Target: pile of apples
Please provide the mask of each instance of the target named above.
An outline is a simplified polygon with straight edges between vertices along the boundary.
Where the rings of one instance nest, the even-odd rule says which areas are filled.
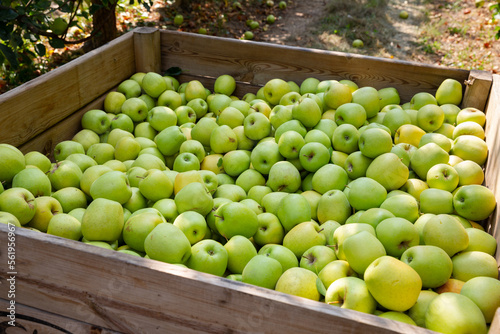
[[[300,84],[272,78],[254,94],[233,97],[237,82],[230,74],[217,77],[211,92],[198,79],[182,83],[173,77],[151,72],[135,74],[106,95],[102,110],[88,110],[81,119],[82,128],[72,139],[58,143],[54,151],[55,163],[39,152],[23,153],[9,144],[0,144],[0,221],[124,253],[173,264],[326,303],[330,307],[339,307],[389,318],[446,333],[486,333],[500,301],[495,239],[480,225],[496,208],[495,196],[484,184],[483,166],[489,151],[484,139],[485,112],[474,108],[460,108],[463,86],[454,79],[444,80],[435,93],[417,92],[409,102],[402,103],[397,88],[358,87],[353,81],[306,79]]]

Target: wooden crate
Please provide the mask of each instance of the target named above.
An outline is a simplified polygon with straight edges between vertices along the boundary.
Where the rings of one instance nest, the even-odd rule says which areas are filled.
[[[52,333],[339,333],[430,333],[424,329],[385,319],[308,300],[151,260],[135,257],[24,229],[16,229],[15,234],[16,267],[15,282],[16,321],[25,327],[27,332]],[[156,71],[161,73],[174,66],[182,68],[181,81],[197,79],[212,90],[215,77],[222,74],[232,74],[238,81],[236,95],[257,91],[267,80],[278,77],[299,82],[308,77],[323,79],[350,79],[362,86],[397,87],[403,102],[408,102],[415,92],[425,91],[433,93],[444,79],[453,78],[465,83],[463,107],[472,106],[487,111],[486,136],[490,150],[486,168],[486,185],[500,198],[500,183],[498,176],[500,141],[497,131],[500,121],[500,76],[480,71],[467,71],[357,55],[219,38],[145,28],[139,28],[53,71],[0,96],[0,142],[15,145],[25,152],[36,150],[50,155],[57,143],[71,138],[80,128],[80,118],[86,110],[101,108],[105,94],[136,72]],[[8,227],[0,223],[0,320],[7,321],[10,290],[7,246]],[[498,209],[487,223],[486,229],[500,241]],[[500,332],[500,310],[492,325],[492,332]],[[500,251],[496,259],[500,263]]]

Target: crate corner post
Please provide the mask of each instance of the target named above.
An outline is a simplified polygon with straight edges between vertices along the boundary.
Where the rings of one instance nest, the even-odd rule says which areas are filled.
[[[136,72],[155,72],[160,73],[161,69],[161,55],[160,34],[160,30],[156,28],[146,27],[142,27],[134,30],[133,40],[134,42],[134,51],[136,63]]]

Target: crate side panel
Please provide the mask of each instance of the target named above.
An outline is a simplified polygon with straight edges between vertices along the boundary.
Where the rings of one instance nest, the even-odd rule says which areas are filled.
[[[386,87],[397,87],[403,102],[408,102],[416,92],[423,91],[434,93],[441,82],[447,78],[453,78],[463,83],[468,77],[469,71],[420,64],[416,63],[362,56],[353,54],[284,46],[258,42],[236,40],[167,31],[162,31],[161,39],[162,49],[162,71],[174,66],[178,66],[188,73],[195,73],[199,75],[216,76],[223,74],[231,74],[238,80],[258,85],[262,85],[272,78],[281,78],[285,80],[292,80],[298,83],[309,77],[315,77],[321,80],[330,79],[349,79],[355,82],[360,86],[372,86],[378,89]]]
[[[135,58],[133,50],[133,34],[129,33],[98,49],[94,50],[83,56],[50,72],[24,84],[0,96],[0,123],[2,127],[0,134],[0,142],[19,146],[90,102],[135,72]]]
[[[253,332],[326,333],[366,332],[375,333],[430,333],[424,329],[353,311],[332,307],[325,304],[241,283],[156,261],[144,259],[68,240],[23,229],[16,229],[16,275],[17,302],[74,319],[124,333],[157,333],[172,332],[195,333],[246,333]],[[6,293],[6,269],[0,273],[0,293]],[[0,228],[0,240],[5,241],[8,227],[3,224]],[[7,251],[0,252],[0,263],[7,263]]]

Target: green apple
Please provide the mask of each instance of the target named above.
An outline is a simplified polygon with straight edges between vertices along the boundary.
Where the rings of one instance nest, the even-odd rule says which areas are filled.
[[[369,265],[376,259],[382,256],[386,255],[386,251],[381,241],[373,234],[367,231],[361,231],[349,236],[343,241],[342,248],[344,256],[350,267],[357,273],[362,276]]]
[[[460,292],[460,294],[470,298],[481,310],[484,316],[486,323],[491,323],[494,317],[496,311],[500,305],[500,281],[497,279],[489,277],[476,277],[467,281],[463,286]]]
[[[229,96],[232,95],[236,88],[236,83],[234,78],[230,75],[225,74],[217,77],[214,84],[214,93],[220,94],[224,94]]]
[[[24,155],[25,159],[25,165],[28,166],[35,166],[39,168],[42,172],[46,173],[50,170],[51,166],[51,162],[49,158],[45,155],[37,151],[30,151]],[[85,130],[88,131],[93,132],[89,130]],[[97,139],[98,143],[99,139]],[[3,160],[1,161],[5,161],[7,160]]]
[[[243,204],[238,202],[232,202],[222,206],[217,209],[215,217],[215,225],[219,233],[224,237],[229,240],[235,235],[241,235],[249,238],[254,235],[258,228],[258,223],[257,214],[249,208]]]
[[[283,272],[291,268],[299,266],[299,262],[296,256],[291,250],[280,244],[266,244],[259,249],[258,254],[260,255],[264,255],[277,260],[282,266]]]
[[[80,240],[82,236],[81,227],[81,222],[76,218],[68,214],[62,213],[53,216],[49,222],[47,229],[47,234],[55,235],[61,237],[73,240]]]
[[[305,197],[299,194],[289,194],[283,198],[280,202],[278,206],[276,215],[283,226],[286,232],[290,231],[293,227],[300,223],[312,220],[311,219],[311,207],[309,203]]]
[[[172,223],[179,214],[177,210],[177,208],[175,204],[175,200],[170,198],[166,198],[158,201],[153,204],[152,208],[157,209],[162,215],[168,223]]]
[[[405,184],[409,177],[409,169],[401,160],[397,155],[391,152],[383,153],[375,158],[368,167],[366,171],[366,177],[374,179],[383,186],[388,191],[398,189]]]
[[[11,187],[22,188],[29,190],[35,197],[44,196],[50,196],[52,189],[51,181],[47,175],[42,171],[38,167],[33,168],[26,168],[20,171],[13,177]]]
[[[409,248],[419,245],[420,241],[419,233],[413,223],[404,218],[397,217],[393,218],[387,218],[379,223],[376,228],[376,236],[384,246],[388,255],[398,258]]]
[[[455,125],[457,124],[456,119],[458,114],[461,110],[462,109],[458,106],[453,104],[446,103],[448,104],[444,104],[440,105],[443,110],[445,114],[444,124],[445,123],[447,123],[451,125]]]
[[[121,107],[123,103],[127,98],[126,98],[125,94],[116,91],[112,91],[107,94],[104,101],[104,111],[108,113],[110,113],[117,114],[121,112]]]
[[[490,277],[498,280],[498,265],[495,258],[491,255],[480,251],[462,251],[451,258],[453,265],[453,270],[452,274],[454,278],[466,282],[475,277]]]
[[[85,150],[82,144],[78,142],[71,140],[66,140],[58,143],[54,148],[54,157],[56,161],[60,161],[65,160],[68,156],[72,154],[77,153],[85,154]]]
[[[177,124],[177,115],[174,110],[164,106],[156,106],[148,111],[148,114],[146,119],[153,128],[157,131],[161,131],[168,127],[173,126]]]
[[[488,155],[488,148],[486,142],[476,136],[472,135],[460,135],[453,141],[453,145],[450,154],[456,155],[464,160],[471,160],[475,162],[480,165],[484,165],[485,162]]]
[[[277,105],[282,97],[282,96],[291,91],[291,89],[287,82],[281,79],[275,78],[267,81],[263,88],[263,92],[266,100],[273,105]]]
[[[87,196],[80,188],[74,187],[66,187],[54,192],[50,195],[57,200],[61,205],[64,213],[68,213],[73,210],[77,208],[86,208],[88,204]]]
[[[366,120],[366,112],[363,106],[359,104],[348,102],[350,103],[345,103],[339,106],[338,107],[335,112],[335,124],[339,125],[347,123],[359,128],[365,124]]]
[[[192,153],[188,152],[184,152],[177,155],[174,160],[173,167],[172,169],[178,172],[182,172],[194,170],[200,170],[200,163],[197,157],[197,156]]]
[[[443,122],[443,123],[440,128],[436,129],[434,133],[441,134],[450,139],[453,139],[453,133],[455,129],[455,126],[448,123]]]
[[[295,119],[294,119],[287,121],[280,125],[275,131],[274,136],[277,143],[278,143],[280,138],[282,134],[288,131],[293,130],[297,132],[303,136],[304,138],[307,133],[307,130],[305,126],[299,121]]]
[[[459,124],[468,121],[472,121],[478,123],[480,126],[484,127],[486,120],[486,114],[482,111],[476,108],[472,107],[467,107],[463,109],[462,109],[458,112],[456,120],[457,124]]]
[[[321,81],[316,78],[312,77],[308,77],[301,82],[300,87],[300,94],[303,95],[307,93],[316,93],[318,85],[320,82]]]
[[[300,162],[304,169],[310,172],[315,172],[325,165],[328,164],[331,158],[330,152],[327,147],[320,143],[316,142],[310,142],[303,145],[299,152],[299,158]]]
[[[126,221],[124,225],[122,234],[124,242],[133,249],[140,252],[144,252],[145,250],[144,246],[145,240],[153,229],[160,224],[165,222],[165,220],[159,211],[143,211],[143,212],[135,214],[129,217]]]
[[[381,110],[388,105],[399,105],[401,101],[398,90],[394,87],[386,87],[378,90],[378,91],[380,102],[379,102]]]
[[[148,107],[146,103],[141,99],[137,97],[133,97],[128,99],[123,103],[121,108],[121,112],[127,115],[135,122],[140,122],[146,120],[148,113]]]
[[[427,92],[418,92],[412,96],[409,107],[412,109],[418,110],[422,107],[429,104],[437,105],[437,101],[435,97],[431,94]]]
[[[411,222],[415,222],[419,216],[419,204],[413,196],[405,194],[393,196],[388,196],[384,202],[380,206],[380,208],[385,209],[389,211],[397,217],[405,218]]]
[[[262,200],[264,196],[274,191],[268,186],[264,185],[265,183],[265,178],[263,186],[258,184],[253,186],[247,191],[247,198],[249,198],[253,199],[262,205]],[[240,184],[240,186],[244,189],[246,188]]]
[[[453,203],[453,195],[448,191],[440,189],[434,188],[430,188],[423,190],[420,194],[419,198],[420,204],[420,209],[421,213],[446,214],[450,214],[454,212]]]
[[[312,129],[307,132],[307,133],[305,137],[304,136],[305,143],[313,142],[317,142],[322,144],[329,149],[331,148],[331,140],[329,136],[324,132],[320,130],[316,129]]]
[[[463,135],[473,135],[483,140],[485,139],[485,131],[483,127],[477,123],[472,121],[466,121],[459,124],[453,129],[452,138],[455,139],[460,136]]]
[[[348,86],[338,82],[339,81],[332,81],[330,85],[329,85],[324,93],[323,100],[325,107],[336,110],[340,107],[345,104],[351,103],[353,98],[351,90]],[[366,112],[365,117],[366,119]]]
[[[305,221],[298,224],[291,228],[285,235],[283,241],[283,245],[289,249],[299,258],[311,247],[317,245],[326,245],[326,238],[324,234],[320,233],[321,228],[320,225],[315,222],[311,221]]]
[[[275,288],[276,284],[283,272],[282,264],[277,260],[271,257],[264,255],[256,255],[250,259],[247,264],[244,268],[242,272],[242,282],[266,288],[271,289]]]
[[[48,225],[50,221],[53,216],[58,214],[63,213],[63,209],[61,205],[58,200],[52,197],[48,196],[41,196],[35,198],[33,202],[35,209],[34,215],[28,223],[27,226],[34,228],[42,232],[47,232]],[[10,213],[16,214],[14,211]]]
[[[422,287],[422,280],[416,271],[411,267],[405,263],[391,256],[381,256],[372,262],[367,268],[364,274],[364,279],[371,294],[380,305],[388,310],[405,312],[416,303]]]
[[[142,180],[139,182],[138,187],[142,195],[147,199],[153,202],[158,201],[162,199],[171,197],[173,190],[173,185],[169,177],[162,171],[158,169],[149,169],[143,176]]]
[[[302,123],[306,128],[311,128],[318,124],[320,120],[322,115],[322,111],[320,107],[315,100],[309,97],[302,97],[298,103],[292,106],[292,118]]]
[[[371,208],[378,208],[385,200],[387,196],[387,191],[384,186],[383,186],[375,180],[367,177],[361,177],[354,180],[347,185],[349,189],[347,197],[352,208],[356,210],[367,210]]]
[[[213,200],[212,196],[208,190],[204,183],[196,182],[191,182],[183,187],[182,189],[177,192],[174,199],[177,207],[177,211],[180,213],[191,210],[199,213],[203,216],[205,216],[212,210],[213,206]]]
[[[129,200],[132,195],[129,182],[127,177],[125,173],[118,171],[111,171],[101,175],[94,181],[90,187],[90,194],[93,200],[100,198],[104,198],[115,201],[121,204],[125,203]]]
[[[258,112],[254,112],[245,117],[243,123],[245,136],[252,140],[256,140],[257,141],[262,139],[268,136],[271,132],[271,124],[269,118],[262,113]]]
[[[429,169],[426,180],[430,188],[435,188],[451,192],[458,186],[459,182],[459,176],[457,171],[451,166],[447,164],[436,164]]]
[[[144,249],[149,258],[160,261],[170,263],[185,263],[191,255],[191,245],[188,239],[180,229],[172,224],[168,223],[160,223],[148,234],[144,242]]]
[[[113,242],[117,240],[121,235],[124,224],[124,219],[123,208],[121,204],[115,201],[104,198],[96,198],[88,206],[82,219],[81,228],[82,234],[84,238],[90,241],[104,241]]]
[[[339,278],[351,276],[357,277],[357,275],[350,266],[348,262],[344,260],[334,260],[329,263],[319,272],[318,276],[322,282],[326,289],[335,281],[339,279]]]
[[[343,167],[347,173],[348,177],[353,180],[362,177],[366,176],[366,171],[373,160],[373,159],[367,157],[363,155],[361,151],[355,151],[347,156],[344,163]],[[333,152],[332,157],[333,159]],[[331,161],[334,163],[336,162]]]
[[[459,105],[462,100],[462,84],[458,81],[454,79],[447,78],[440,84],[435,94],[436,100],[439,105],[448,104]]]
[[[363,106],[366,112],[367,119],[374,117],[380,110],[380,99],[379,95],[378,90],[373,87],[366,86],[358,89],[352,93],[352,102],[357,103]]]
[[[278,244],[282,243],[285,234],[284,229],[279,220],[277,216],[269,212],[264,212],[257,215],[258,221],[258,228],[256,232],[253,237],[254,242],[259,246],[263,246],[269,244]]]
[[[377,308],[377,303],[369,291],[366,283],[362,279],[355,277],[341,277],[330,284],[326,291],[325,302],[330,305],[365,313],[373,314]]]
[[[239,174],[235,181],[235,184],[241,187],[247,194],[250,199],[250,189],[256,186],[266,186],[266,179],[261,173],[254,169],[248,169]],[[252,198],[253,199],[260,203],[260,199]]]
[[[218,181],[219,185],[213,195],[214,198],[220,198],[220,197],[228,199],[234,202],[240,202],[246,198],[246,194],[245,192],[241,187],[234,184],[225,184]],[[227,175],[225,174],[218,174],[221,175]]]
[[[479,307],[470,299],[464,295],[450,292],[440,294],[429,303],[424,319],[425,325],[427,329],[443,333],[487,333],[487,328],[485,319]]]
[[[268,140],[261,142],[255,146],[251,153],[251,163],[254,169],[255,169],[264,175],[268,175],[273,165],[279,161],[283,160],[283,158],[279,152],[279,146],[276,142]]]
[[[164,106],[174,110],[178,107],[182,105],[182,99],[181,95],[177,92],[172,90],[166,90],[159,96],[157,102],[157,106]]]
[[[173,225],[177,226],[187,237],[191,244],[192,245],[205,238],[206,233],[208,227],[204,216],[194,211],[187,211],[178,215],[174,220]]]
[[[257,251],[253,243],[247,238],[243,236],[239,235],[235,235],[226,242],[223,247],[227,250],[228,255],[228,259],[227,268],[231,273],[236,274],[241,274],[247,264],[253,257],[257,255]]]
[[[234,129],[234,128],[243,124],[245,117],[239,110],[234,107],[228,106],[222,110],[217,119],[217,123],[220,125],[227,125]],[[268,121],[267,117],[266,118]]]
[[[383,130],[379,128],[373,128],[365,130],[360,136],[358,143],[360,151],[366,156],[373,159],[381,155],[381,154],[391,152],[392,146],[392,138],[390,134]]]
[[[81,119],[81,124],[83,129],[88,129],[93,131],[98,134],[103,134],[109,130],[111,121],[105,111],[97,109],[92,109],[85,112]]]
[[[494,256],[497,248],[496,239],[490,234],[482,230],[475,228],[469,227],[471,228],[466,228],[467,233],[469,237],[469,246],[463,251],[481,251],[486,253],[492,256]]]
[[[444,112],[441,107],[433,104],[428,104],[418,109],[417,116],[417,125],[425,131],[428,132],[432,132],[440,128],[444,121]]]
[[[441,163],[446,164],[449,159],[449,154],[438,145],[434,143],[429,143],[419,148],[411,155],[410,163],[410,167],[421,179],[425,180],[428,172],[431,167],[437,164]]]
[[[269,118],[272,126],[276,129],[281,125],[286,122],[292,120],[292,105],[285,106],[283,105],[276,105],[271,111]]]
[[[154,72],[147,72],[144,76],[142,80],[142,88],[146,94],[154,98],[158,98],[168,87],[166,82],[162,75]]]
[[[407,249],[402,255],[400,259],[417,271],[421,278],[423,288],[436,288],[443,285],[452,275],[453,264],[447,253],[442,249],[436,246],[430,245],[417,245]]]
[[[321,224],[329,220],[334,220],[343,225],[347,219],[351,214],[352,210],[347,197],[343,191],[335,189],[326,192],[322,196],[318,203],[318,210],[317,212],[318,220]]]
[[[368,209],[361,214],[358,219],[358,223],[362,223],[371,225],[375,229],[379,223],[385,219],[395,217],[393,213],[386,209],[375,207],[377,208],[372,208]]]
[[[278,161],[273,164],[269,171],[269,172],[266,184],[268,186],[274,191],[287,192],[291,193],[296,191],[300,188],[301,184],[301,179],[300,174],[296,167],[292,163],[288,161]]]
[[[187,140],[186,136],[184,134],[181,129],[177,126],[171,126],[166,128],[160,132],[158,134],[154,139],[155,143],[156,143],[158,148],[163,155],[167,156],[171,156],[179,152],[180,147],[183,142]]]
[[[297,92],[293,91],[287,93],[281,98],[279,103],[277,106],[279,105],[284,106],[291,106],[299,102],[300,98],[301,98],[301,94]],[[275,107],[272,108],[275,109]]]
[[[142,88],[138,81],[134,80],[133,78],[122,81],[117,88],[117,92],[124,94],[127,99],[140,96],[142,92]],[[142,82],[142,78],[140,81]]]
[[[487,218],[494,210],[496,206],[496,201],[493,192],[485,186],[473,184],[474,185],[466,185],[458,188],[453,197],[453,205],[457,213],[464,218],[475,221],[479,221]]]
[[[416,125],[412,124],[402,124],[396,131],[394,137],[394,142],[396,145],[402,143],[410,144],[413,146],[418,147],[420,141],[422,137],[426,132],[422,129]]]
[[[283,271],[283,273],[278,280],[275,287],[276,291],[317,301],[319,301],[321,296],[318,290],[317,285],[318,275],[307,269],[298,267],[294,267]]]
[[[452,146],[452,142],[449,138],[444,135],[434,132],[430,132],[432,133],[427,133],[422,136],[418,147],[421,147],[428,143],[432,142],[438,144],[441,148],[447,152],[451,150]]]
[[[468,235],[464,227],[458,220],[451,216],[446,214],[440,214],[431,217],[425,224],[422,232],[423,240],[426,245],[433,245],[441,248],[451,257],[455,254],[467,248],[469,242]]]
[[[358,129],[354,125],[347,123],[338,126],[334,131],[332,139],[332,145],[334,150],[343,152],[347,154],[353,153],[359,149],[359,141],[360,135]]]
[[[79,166],[75,163],[68,160],[64,160],[60,162],[54,163],[52,169],[47,173],[54,191],[67,187],[78,187],[80,184],[80,180],[83,174]]]
[[[425,328],[425,314],[427,310],[429,303],[439,294],[431,290],[422,290],[419,295],[416,304],[410,308],[407,313],[410,317],[416,324],[418,326]]]
[[[212,130],[210,137],[210,146],[212,150],[216,153],[222,154],[237,149],[238,144],[236,135],[234,131],[230,127],[226,125],[222,125]]]
[[[388,311],[382,313],[378,315],[381,319],[382,318],[394,320],[416,326],[416,324],[414,320],[408,315],[406,313],[393,311]]]
[[[388,127],[391,131],[391,135],[394,137],[396,132],[402,125],[407,124],[412,124],[410,115],[407,111],[403,109],[398,105],[391,104],[386,106],[382,109],[385,113],[382,124]]]
[[[100,165],[104,164],[107,161],[112,160],[116,157],[114,157],[115,150],[114,146],[108,143],[95,143],[90,146],[87,151],[86,154],[92,158]]]
[[[138,210],[146,208],[148,205],[148,200],[145,198],[137,187],[131,187],[131,190],[132,194],[129,200],[124,204],[123,205],[124,209],[126,209],[132,213],[133,213]]]
[[[0,211],[0,223],[6,224],[10,226],[22,227],[22,226],[18,219],[12,214],[8,212],[6,212]],[[292,254],[294,258],[296,257]]]

